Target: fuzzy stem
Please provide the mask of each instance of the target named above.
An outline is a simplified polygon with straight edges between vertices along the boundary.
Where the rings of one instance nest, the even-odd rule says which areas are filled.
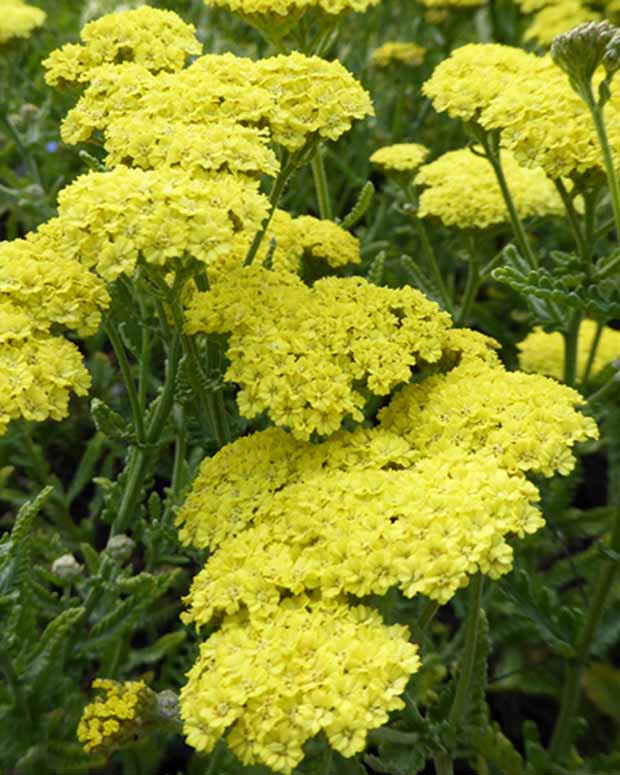
[[[584,263],[589,263],[591,256],[591,247],[588,246],[580,223],[578,214],[574,206],[573,201],[562,180],[558,178],[553,181],[558,192],[563,202],[568,219],[577,247],[579,255]]]
[[[331,220],[333,215],[330,197],[325,170],[323,155],[320,147],[318,147],[311,163],[320,217],[325,220]]]
[[[140,398],[136,389],[134,381],[123,342],[112,321],[108,320],[105,325],[105,331],[113,348],[120,367],[131,408],[133,422],[136,435],[139,443],[143,443],[145,439],[145,433],[143,415],[143,411]]]
[[[468,593],[468,611],[465,634],[465,641],[460,673],[453,703],[449,716],[451,726],[458,726],[465,711],[475,662],[479,628],[483,579],[482,574],[478,573],[470,581]]]
[[[590,349],[582,380],[582,387],[586,389],[591,373],[594,362],[605,326],[603,322],[598,322],[596,330]]]
[[[564,340],[564,381],[566,385],[574,386],[577,380],[578,358],[578,339],[582,316],[580,310],[576,310],[572,313],[569,325],[569,330],[563,334]]]

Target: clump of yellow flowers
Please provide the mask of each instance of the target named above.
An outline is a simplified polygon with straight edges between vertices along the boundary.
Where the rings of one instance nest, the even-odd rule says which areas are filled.
[[[95,679],[91,687],[104,693],[104,698],[92,702],[85,708],[77,729],[77,736],[87,752],[110,752],[132,741],[135,735],[148,720],[149,713],[152,714],[155,703],[155,695],[143,681],[128,681],[121,683],[107,679]]]
[[[31,34],[33,30],[44,25],[47,16],[43,10],[19,0],[4,0],[2,7],[2,14],[0,20],[0,45],[14,38],[26,38]]]
[[[426,159],[429,153],[429,149],[420,144],[414,143],[401,143],[383,147],[374,152],[370,157],[370,161],[380,167],[387,172],[415,172]]]
[[[364,748],[365,732],[382,722],[389,710],[401,707],[396,697],[405,675],[376,663],[376,654],[389,661],[388,643],[406,653],[404,631],[381,644],[388,631],[373,614],[373,648],[364,648],[364,669],[355,662],[360,637],[352,632],[343,639],[337,671],[325,682],[310,655],[332,652],[325,640],[333,625],[325,621],[325,606],[336,619],[361,615],[352,600],[396,586],[408,597],[421,593],[443,604],[478,571],[495,578],[512,568],[512,550],[506,538],[536,532],[544,522],[535,505],[539,493],[526,474],[568,473],[574,465],[573,444],[598,435],[594,421],[575,410],[582,401],[577,392],[546,378],[505,371],[494,352],[495,342],[477,333],[450,329],[439,311],[417,306],[427,317],[425,351],[433,372],[396,392],[374,426],[338,432],[316,445],[276,427],[236,441],[205,460],[177,520],[182,540],[211,550],[210,558],[191,586],[185,618],[198,626],[222,619],[222,627],[204,646],[181,697],[181,713],[192,744],[200,750],[211,751],[220,735],[226,733],[229,747],[246,763],[260,762],[287,774],[302,759],[304,742],[323,728],[333,746],[347,757]],[[236,319],[243,326],[242,303],[210,310],[214,320]],[[293,669],[298,643],[312,642],[305,668]],[[367,358],[385,351],[381,337],[362,343]],[[418,669],[414,651],[401,663],[406,673]],[[359,298],[348,300],[347,307],[369,306],[358,285]],[[257,289],[263,306],[271,304],[263,281]],[[262,376],[261,361],[250,357],[258,381]],[[272,700],[267,714],[261,701],[265,688]],[[250,275],[242,286],[257,294]],[[282,286],[281,297],[294,293],[294,286]],[[204,309],[205,299],[198,297],[195,310]],[[407,321],[406,307],[401,299],[402,323]],[[313,328],[322,317],[318,309],[313,316]],[[313,693],[301,690],[312,681]],[[339,714],[346,695],[346,714]],[[335,722],[342,736],[332,734]],[[290,376],[305,374],[301,367]]]
[[[587,370],[592,377],[609,363],[620,358],[620,332],[607,326],[600,326],[593,320],[584,320],[581,324],[577,346],[577,371],[582,380]],[[549,375],[561,381],[564,373],[564,347],[561,333],[548,333],[540,328],[535,328],[526,338],[519,343],[519,365],[523,371]],[[588,370],[588,358],[595,341],[594,356]]]
[[[393,64],[399,64],[411,66],[417,66],[422,64],[426,51],[423,47],[413,42],[397,41],[387,41],[373,51],[372,56],[372,64],[377,67],[381,68],[385,68]]]
[[[419,202],[419,217],[438,217],[447,226],[456,226],[463,229],[482,228],[509,221],[509,213],[490,162],[481,155],[481,150],[475,146],[448,152],[421,168],[415,176],[415,183],[423,187]],[[517,211],[521,217],[564,215],[562,202],[553,184],[541,169],[530,169],[520,166],[510,151],[503,151],[502,158],[504,171]]]

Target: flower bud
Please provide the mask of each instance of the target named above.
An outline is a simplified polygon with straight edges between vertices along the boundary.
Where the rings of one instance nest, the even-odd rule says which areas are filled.
[[[135,546],[135,542],[129,536],[122,534],[111,536],[108,542],[105,551],[115,560],[120,563],[126,562],[130,557],[134,550]]]
[[[550,52],[554,63],[567,73],[574,88],[579,92],[586,86],[589,87],[593,75],[597,68],[602,64],[608,45],[619,30],[607,22],[589,22],[579,25],[568,32],[558,35],[553,41]]]
[[[71,582],[81,576],[83,571],[83,565],[77,562],[77,561],[73,555],[68,553],[57,558],[52,565],[51,569],[54,574],[58,576],[64,581]]]
[[[164,690],[156,694],[157,707],[158,715],[165,721],[176,723],[180,721],[179,699],[177,694],[171,690]]]

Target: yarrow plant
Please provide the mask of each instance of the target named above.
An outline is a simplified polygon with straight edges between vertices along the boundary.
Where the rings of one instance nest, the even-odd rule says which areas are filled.
[[[40,106],[7,97],[0,161],[8,169],[0,248],[0,495],[7,506],[0,543],[0,608],[3,618],[0,763],[16,773],[185,771],[204,774],[363,775],[401,773],[547,775],[551,772],[613,772],[620,762],[604,741],[579,738],[581,728],[614,725],[619,596],[616,581],[620,535],[619,285],[620,196],[617,176],[618,114],[614,77],[620,63],[620,32],[608,22],[592,22],[559,36],[545,55],[503,42],[472,41],[471,10],[480,3],[427,3],[427,25],[376,2],[216,1],[191,17],[143,4],[101,14],[90,4],[70,41],[36,56]],[[45,10],[9,3],[24,12],[10,37],[25,37],[44,22]],[[490,697],[489,685],[516,706],[523,730],[507,723]],[[550,709],[537,728],[520,696],[547,695]],[[408,83],[393,114],[381,113],[393,73]],[[478,10],[476,29],[502,30],[496,6]],[[67,169],[57,174],[55,155],[63,153]]]

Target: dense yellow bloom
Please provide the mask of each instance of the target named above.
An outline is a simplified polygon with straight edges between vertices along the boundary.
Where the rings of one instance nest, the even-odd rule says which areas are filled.
[[[188,743],[199,751],[210,752],[225,731],[228,745],[243,764],[262,763],[274,771],[288,774],[303,759],[305,742],[323,730],[332,748],[348,758],[364,748],[368,730],[381,726],[387,721],[389,712],[405,706],[400,697],[411,674],[417,672],[420,664],[417,646],[408,643],[408,629],[401,625],[385,626],[377,612],[362,606],[350,607],[343,601],[300,596],[288,599],[276,608],[271,619],[258,622],[243,616],[227,617],[220,630],[201,646],[200,655],[188,675],[188,682],[181,692],[181,712]]]
[[[492,166],[488,160],[471,149],[467,148],[448,152],[420,169],[416,176],[416,183],[425,187],[420,196],[419,217],[433,216],[440,218],[445,225],[463,228],[483,228],[511,220]],[[528,169],[519,165],[510,151],[504,150],[501,156],[503,169],[516,209],[522,218],[534,216],[563,215],[564,211],[561,200],[553,184],[540,169]]]
[[[486,108],[478,120],[488,129],[502,129],[502,140],[513,152],[520,164],[542,167],[550,178],[554,178],[604,169],[597,134],[588,109],[585,104],[572,88],[565,73],[546,56],[538,59],[537,67],[506,83],[502,92]],[[609,139],[613,149],[620,149],[620,104],[614,96],[605,107],[605,117]]]
[[[398,383],[410,380],[413,367],[420,361],[434,362],[441,356],[441,336],[449,324],[448,316],[416,290],[379,288],[360,278],[323,278],[310,289],[294,276],[268,271],[258,265],[229,271],[208,293],[196,294],[187,311],[187,333],[208,332],[231,333],[227,355],[232,362],[225,376],[241,387],[237,400],[240,412],[249,418],[266,410],[275,424],[288,426],[298,438],[307,438],[314,432],[323,435],[336,431],[347,414],[360,421],[365,400],[362,387],[378,395],[387,395]]]
[[[574,390],[542,376],[505,371],[499,362],[494,363],[474,353],[462,358],[460,364],[446,374],[433,375],[419,383],[406,386],[380,414],[381,427],[403,436],[422,459],[441,453],[447,447],[457,447],[463,454],[485,452],[493,457],[508,473],[531,472],[551,476],[556,472],[567,474],[574,468],[575,459],[570,450],[575,443],[598,435],[594,420],[575,411],[574,407],[583,403],[581,396]]]
[[[57,229],[65,254],[79,259],[85,266],[95,268],[100,276],[111,282],[123,273],[132,274],[140,256],[148,263],[171,269],[187,255],[207,263],[230,250],[237,233],[243,230],[253,233],[257,231],[268,212],[268,200],[258,192],[256,182],[224,175],[201,179],[184,172],[168,169],[149,171],[130,169],[121,166],[104,173],[91,173],[81,176],[59,194]]]
[[[323,139],[336,140],[351,127],[352,121],[375,114],[368,94],[354,77],[337,61],[327,61],[315,56],[307,57],[300,53],[294,52],[288,55],[281,55],[260,60],[256,64],[257,84],[273,95],[275,104],[273,113],[267,117],[274,142],[292,151],[300,149],[312,134]]]
[[[387,41],[372,52],[372,63],[377,67],[383,68],[393,64],[402,64],[412,66],[416,66],[422,64],[426,52],[425,48],[415,43],[402,41]]]
[[[110,752],[129,743],[145,721],[149,710],[155,700],[155,694],[141,681],[128,681],[121,683],[106,679],[95,679],[91,686],[104,692],[105,698],[92,702],[85,707],[77,729],[77,737],[87,752]]]
[[[526,41],[534,40],[545,46],[549,46],[557,35],[566,32],[582,23],[590,21],[597,21],[601,19],[601,15],[587,6],[580,0],[558,0],[547,4],[536,13],[534,18],[527,28],[524,37]]]
[[[311,259],[324,261],[328,266],[335,268],[351,264],[359,264],[361,261],[359,241],[354,236],[337,224],[328,220],[322,220],[309,216],[300,216],[294,220],[294,226],[297,232],[305,254]]]
[[[420,144],[412,143],[401,143],[384,147],[379,149],[372,154],[370,158],[371,162],[381,167],[388,172],[414,172],[424,161],[428,155],[429,151],[426,147]]]
[[[88,336],[96,332],[100,323],[102,310],[108,306],[110,300],[104,282],[73,259],[65,257],[54,243],[54,222],[50,222],[36,233],[28,235],[26,239],[0,243],[0,302],[9,301],[17,305],[30,316],[32,324],[40,331],[48,331],[53,322],[77,331],[81,336]]]
[[[86,25],[81,32],[82,44],[67,44],[51,53],[44,63],[47,83],[54,86],[68,83],[89,82],[100,65],[120,65],[127,62],[140,64],[152,72],[164,70],[175,71],[183,68],[189,56],[201,54],[202,46],[195,36],[195,26],[185,23],[176,13],[144,6],[139,8],[106,15]]]
[[[363,12],[370,6],[377,4],[380,0],[205,0],[206,5],[217,7],[222,7],[250,18],[255,17],[290,16],[297,15],[310,8],[317,8],[327,14],[334,15],[352,11]]]
[[[424,8],[441,11],[445,9],[447,10],[470,9],[478,7],[485,4],[486,0],[421,0],[421,4]],[[428,19],[429,23],[432,20]]]
[[[0,21],[0,45],[13,38],[27,38],[33,30],[43,25],[46,19],[46,15],[44,11],[36,7],[27,4],[21,0],[4,0],[1,10]]]
[[[14,419],[22,418],[39,422],[49,418],[59,420],[67,416],[70,391],[80,396],[86,395],[90,386],[90,375],[83,365],[81,353],[74,344],[59,337],[36,333],[36,325],[32,325],[32,335],[23,338],[29,316],[17,307],[12,314],[7,314],[7,302],[2,302],[3,308],[0,313],[2,320],[0,340],[0,393],[3,397],[0,409],[0,434],[4,433],[9,422]],[[13,325],[18,325],[12,332],[8,329]]]
[[[539,58],[520,49],[498,44],[468,44],[453,51],[450,56],[439,64],[423,86],[423,93],[431,99],[436,110],[440,112],[445,111],[452,117],[469,121],[478,119],[479,113],[503,93],[506,88],[512,85],[517,87],[530,77],[529,72],[539,66]]]
[[[111,167],[121,164],[148,169],[167,167],[191,171],[193,175],[219,173],[227,173],[257,176],[264,174],[275,176],[279,170],[279,164],[273,151],[268,145],[270,138],[267,130],[254,127],[247,127],[227,119],[206,124],[183,123],[168,119],[156,119],[145,123],[140,116],[131,114],[111,121],[106,129],[105,148],[107,152],[106,164]]]
[[[184,124],[197,125],[232,122],[269,129],[272,141],[292,151],[300,149],[312,137],[335,140],[349,129],[353,120],[374,114],[370,97],[355,78],[337,61],[328,61],[295,53],[255,61],[227,54],[202,56],[180,73],[161,73],[154,75],[142,64],[126,64],[121,67],[108,65],[99,67],[92,75],[92,81],[73,110],[69,112],[63,124],[62,135],[65,142],[74,143],[87,140],[95,130],[105,131],[113,122],[118,123],[129,117],[141,134],[152,131],[147,127],[168,122],[182,133]],[[122,153],[122,148],[116,142],[115,155]]]
[[[519,362],[521,370],[547,375],[562,380],[564,372],[564,341],[560,332],[546,333],[542,328],[535,328],[526,338],[519,343]],[[593,376],[610,362],[620,358],[620,331],[604,326],[590,372]],[[584,320],[580,326],[577,351],[578,374],[583,377],[598,326],[594,321]]]

